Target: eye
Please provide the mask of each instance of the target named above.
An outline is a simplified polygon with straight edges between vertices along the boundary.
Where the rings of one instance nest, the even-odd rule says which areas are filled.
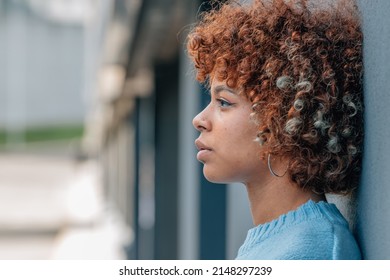
[[[232,106],[232,103],[229,102],[223,99],[219,98],[218,97],[217,102],[218,102],[220,107],[225,108]]]

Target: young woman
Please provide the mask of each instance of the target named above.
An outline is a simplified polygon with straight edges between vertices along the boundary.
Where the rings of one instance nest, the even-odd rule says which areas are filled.
[[[301,0],[256,0],[228,2],[205,14],[188,36],[188,52],[197,70],[197,79],[210,87],[211,101],[205,109],[194,118],[193,125],[201,133],[195,143],[198,149],[197,159],[203,163],[203,175],[210,181],[218,183],[241,182],[246,186],[255,227],[249,230],[246,240],[239,250],[237,259],[361,259],[360,251],[346,221],[334,204],[327,203],[325,193],[349,194],[357,187],[361,166],[363,133],[362,74],[362,36],[357,8],[352,0],[330,4]]]

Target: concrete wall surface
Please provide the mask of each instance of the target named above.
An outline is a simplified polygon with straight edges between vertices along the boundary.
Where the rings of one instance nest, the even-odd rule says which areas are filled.
[[[83,95],[84,78],[84,30],[81,24],[66,25],[48,20],[28,11],[24,5],[8,4],[0,14],[0,130],[8,129],[17,130],[22,130],[26,127],[49,126],[60,124],[79,124],[84,122],[85,112],[85,99]]]
[[[390,259],[390,209],[389,205],[390,197],[390,149],[389,145],[390,133],[389,119],[390,97],[390,85],[389,81],[390,75],[390,0],[359,0],[358,3],[362,14],[364,39],[364,64],[365,70],[364,83],[365,105],[365,138],[363,164],[363,170],[357,203],[357,236],[365,259]]]

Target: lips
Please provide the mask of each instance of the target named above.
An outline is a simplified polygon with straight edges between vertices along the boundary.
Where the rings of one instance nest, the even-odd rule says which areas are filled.
[[[210,148],[204,144],[201,140],[197,139],[196,138],[195,144],[198,150],[200,151],[205,150],[210,150],[211,152],[211,148]]]
[[[197,148],[199,151],[197,155],[197,159],[202,162],[204,162],[210,154],[212,151],[212,149],[204,144],[201,140],[197,139],[195,142],[195,144]]]

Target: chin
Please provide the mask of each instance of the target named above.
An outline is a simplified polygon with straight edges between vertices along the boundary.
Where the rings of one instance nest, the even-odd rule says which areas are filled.
[[[203,173],[205,178],[210,182],[213,183],[222,184],[233,183],[233,181],[223,176],[219,176],[216,174],[210,174],[209,172],[205,172],[205,170]]]

